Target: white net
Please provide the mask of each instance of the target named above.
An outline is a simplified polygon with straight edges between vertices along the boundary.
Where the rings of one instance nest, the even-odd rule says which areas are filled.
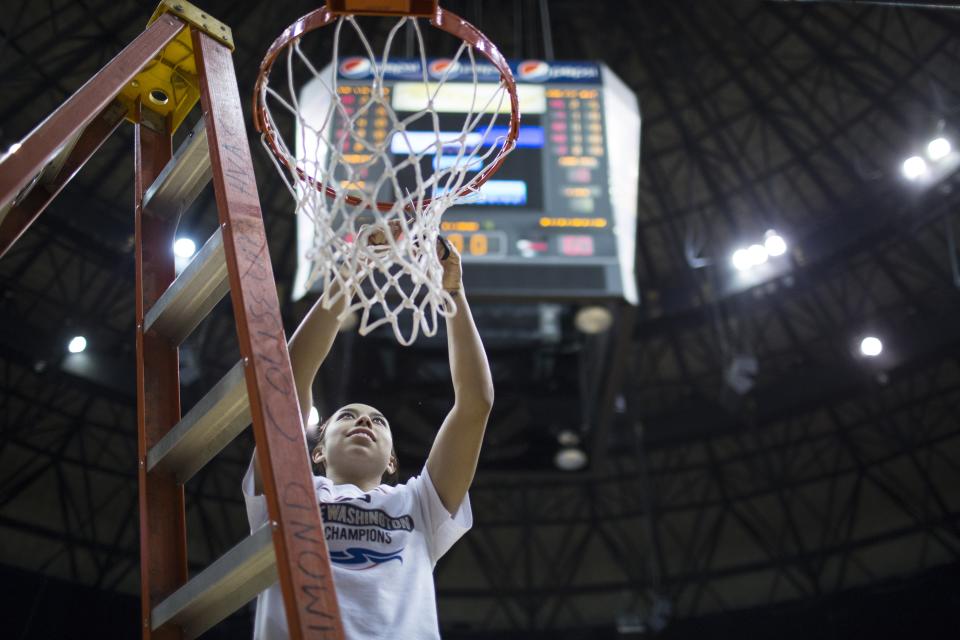
[[[507,85],[478,83],[476,51],[464,41],[446,65],[429,66],[418,18],[401,18],[386,32],[382,55],[377,55],[354,16],[339,17],[332,26],[305,36],[332,39],[331,64],[323,68],[310,62],[303,36],[294,40],[282,55],[287,77],[262,85],[264,111],[282,160],[270,153],[296,202],[295,213],[309,217],[314,227],[313,245],[305,257],[312,263],[308,286],[319,282],[325,294],[323,304],[329,309],[344,295],[350,302],[342,314],[358,312],[363,335],[385,324],[391,325],[398,342],[408,346],[421,334],[435,335],[440,318],[456,313],[454,301],[442,285],[443,270],[437,248],[442,214],[454,203],[481,196],[477,185],[507,142],[502,124],[510,124],[510,100]],[[418,80],[399,97],[383,79],[399,33],[405,32],[408,47],[416,45],[419,64]],[[342,59],[355,68],[369,66],[369,82],[360,87],[355,80],[344,87],[337,78]],[[325,109],[305,108],[300,90],[307,81],[320,89]],[[449,103],[468,106],[456,115],[463,120],[451,127]],[[361,50],[341,53],[347,39]],[[472,82],[448,81],[452,76],[472,78]]]

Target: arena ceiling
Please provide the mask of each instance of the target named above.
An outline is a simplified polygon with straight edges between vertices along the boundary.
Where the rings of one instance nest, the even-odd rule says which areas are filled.
[[[911,7],[911,3],[708,1],[594,2],[443,2],[483,29],[509,57],[603,60],[638,94],[643,116],[636,269],[642,301],[638,309],[614,308],[618,323],[606,334],[587,336],[573,328],[577,305],[560,304],[560,329],[545,337],[543,304],[475,303],[494,373],[497,399],[473,491],[476,527],[437,568],[441,623],[448,637],[484,637],[492,633],[614,628],[618,617],[648,626],[783,602],[808,601],[960,560],[960,322],[960,277],[953,234],[960,197],[956,173],[923,190],[902,179],[899,165],[935,134],[956,135],[960,126],[960,11]],[[3,565],[121,593],[138,591],[134,317],[132,128],[122,127],[1,262],[0,271],[0,561]],[[142,30],[152,8],[140,2],[54,1],[10,3],[3,14],[0,48],[0,148],[18,141]],[[351,400],[370,401],[392,417],[403,468],[417,471],[452,397],[443,339],[401,349],[388,333],[364,337],[343,333],[314,389],[322,411]],[[187,484],[191,567],[200,569],[248,533],[238,486],[253,444],[249,433]],[[314,6],[306,2],[244,3],[207,0],[201,7],[233,28],[241,96],[250,95],[260,58],[279,31]],[[290,301],[295,233],[289,197],[249,127],[250,139],[285,321],[291,329],[306,307]],[[188,410],[239,358],[230,306],[225,302],[188,340],[181,353],[183,408]],[[754,282],[735,278],[728,262],[731,250],[774,227],[790,241],[787,268]],[[560,431],[577,432],[591,463],[585,470],[565,474],[552,466]],[[210,189],[181,223],[198,238],[211,234],[217,217]],[[755,359],[758,371],[743,394],[728,382],[737,361]],[[884,336],[885,352],[869,361],[858,354],[859,339],[868,332]],[[80,332],[91,344],[81,358],[66,355],[66,340]]]

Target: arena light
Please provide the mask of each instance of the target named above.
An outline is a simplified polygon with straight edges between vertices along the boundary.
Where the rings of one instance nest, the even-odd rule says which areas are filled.
[[[776,257],[783,255],[787,249],[786,241],[775,230],[768,230],[765,235],[764,242],[764,247],[769,256]]]
[[[737,270],[742,271],[749,269],[752,265],[749,253],[746,249],[741,248],[735,251],[732,256],[732,264]]]
[[[737,271],[746,272],[767,263],[772,258],[777,258],[784,255],[787,250],[786,240],[776,230],[768,229],[764,234],[762,243],[755,242],[746,247],[739,248],[731,255],[731,262]]]
[[[577,433],[569,429],[565,429],[558,434],[557,439],[561,447],[554,456],[554,463],[557,468],[563,471],[576,471],[586,466],[588,459],[586,452],[580,448],[580,438]]]
[[[876,357],[882,352],[883,348],[881,340],[874,336],[867,336],[862,339],[860,346],[861,353],[865,356],[870,357]]]
[[[80,353],[84,351],[87,345],[87,339],[83,336],[74,336],[68,344],[68,351],[75,354]]]
[[[576,471],[583,468],[587,463],[587,455],[583,450],[577,447],[566,447],[559,450],[555,456],[554,461],[557,468],[563,471]]]
[[[767,262],[769,256],[764,246],[760,244],[752,244],[747,250],[751,266],[758,266],[766,262]]]
[[[938,161],[944,158],[950,154],[952,150],[952,146],[949,140],[943,137],[937,137],[929,142],[927,146],[927,156],[933,161]]]
[[[608,330],[611,326],[613,322],[613,316],[609,309],[605,307],[594,305],[583,307],[576,312],[574,319],[574,324],[578,330],[586,334],[592,335],[602,333]]]
[[[180,238],[175,241],[173,250],[176,256],[182,258],[190,258],[196,253],[196,246],[193,240],[186,238]]]
[[[928,171],[927,164],[921,156],[912,156],[904,161],[902,167],[903,175],[910,181],[916,180],[926,175]]]

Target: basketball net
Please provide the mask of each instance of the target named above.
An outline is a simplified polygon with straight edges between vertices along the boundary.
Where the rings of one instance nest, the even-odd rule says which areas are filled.
[[[450,206],[482,196],[480,186],[514,146],[519,115],[513,79],[501,77],[499,85],[480,85],[474,47],[464,41],[442,73],[430,74],[418,18],[401,17],[388,32],[382,54],[377,55],[354,15],[330,17],[332,28],[332,60],[326,67],[312,63],[302,46],[305,33],[290,39],[276,58],[284,63],[287,77],[275,87],[268,84],[269,64],[258,83],[262,139],[295,202],[295,214],[305,216],[313,223],[313,243],[305,257],[311,264],[307,288],[319,283],[323,290],[322,307],[329,309],[345,296],[347,303],[339,319],[357,311],[361,336],[388,323],[400,344],[411,345],[420,334],[435,336],[440,318],[457,313],[451,293],[444,290],[438,245],[441,217]],[[398,33],[411,29],[421,72],[411,102],[409,90],[404,104],[396,104],[384,77]],[[370,76],[366,100],[360,107],[344,105],[344,94],[356,95],[356,84],[339,85],[337,70],[347,53],[340,50],[345,29],[359,41],[361,58],[369,62]],[[328,108],[319,112],[304,108],[299,93],[307,81],[320,88]],[[469,106],[461,124],[453,132],[444,105],[455,99]],[[387,136],[375,140],[371,133],[374,118],[387,125]],[[447,81],[462,69],[469,70],[472,83]],[[495,124],[500,132],[516,118],[507,135],[494,135]],[[438,113],[445,112],[443,129]],[[313,37],[331,34],[330,28]]]

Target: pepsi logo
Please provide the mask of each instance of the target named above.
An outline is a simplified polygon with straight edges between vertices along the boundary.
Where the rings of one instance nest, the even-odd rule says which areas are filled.
[[[369,59],[362,57],[348,57],[342,61],[339,67],[339,72],[341,76],[352,79],[365,77],[371,74],[371,64]]]
[[[540,81],[545,79],[549,76],[550,68],[547,62],[539,60],[526,60],[519,63],[517,70],[518,79],[526,81]]]
[[[431,77],[436,78],[441,78],[446,72],[449,77],[455,77],[460,73],[461,67],[459,62],[448,59],[439,59],[431,62],[428,67],[428,72]]]

